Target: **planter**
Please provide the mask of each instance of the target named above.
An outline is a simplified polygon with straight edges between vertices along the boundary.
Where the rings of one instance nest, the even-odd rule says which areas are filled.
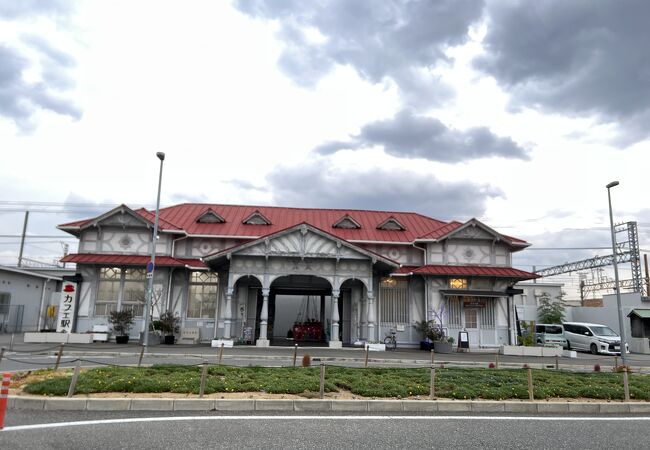
[[[117,345],[118,344],[127,344],[129,340],[129,336],[127,335],[123,335],[125,336],[117,336],[115,337]]]
[[[167,345],[173,345],[175,342],[175,336],[173,335],[168,335],[164,336],[164,344]]]
[[[387,349],[386,348],[385,344],[381,343],[368,343],[367,346],[369,351],[384,351]]]
[[[452,353],[453,351],[453,344],[450,342],[446,342],[436,341],[433,344],[434,348],[434,352],[444,354]]]

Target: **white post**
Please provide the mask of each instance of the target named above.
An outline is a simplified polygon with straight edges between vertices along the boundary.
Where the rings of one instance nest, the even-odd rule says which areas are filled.
[[[260,317],[260,334],[259,338],[256,342],[256,345],[262,347],[268,347],[270,344],[267,334],[268,326],[268,303],[269,299],[270,289],[264,288],[262,289],[263,301]]]
[[[367,295],[367,340],[371,341],[376,339],[375,326],[375,322],[374,297],[373,292],[369,291]]]
[[[367,305],[367,301],[362,292],[362,294],[359,300],[360,318],[360,338],[368,340],[367,327],[367,312],[368,314]]]
[[[332,307],[331,316],[332,320],[329,346],[332,347],[338,348],[342,347],[342,343],[339,339],[339,318],[338,303],[340,291],[338,290],[333,290],[331,300],[331,309]]]
[[[230,339],[231,337],[232,310],[232,302],[233,290],[229,288],[226,294],[226,304],[224,314],[224,339]]]

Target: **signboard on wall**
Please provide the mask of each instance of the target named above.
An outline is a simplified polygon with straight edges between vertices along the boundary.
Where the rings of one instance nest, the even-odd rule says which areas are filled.
[[[466,308],[485,308],[487,304],[487,299],[483,298],[473,297],[463,297],[463,306]]]
[[[71,333],[73,327],[77,293],[77,284],[72,282],[64,282],[62,288],[59,307],[56,332]]]

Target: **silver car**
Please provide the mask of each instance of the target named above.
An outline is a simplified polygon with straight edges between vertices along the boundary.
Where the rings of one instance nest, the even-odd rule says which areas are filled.
[[[564,335],[568,349],[589,351],[594,354],[599,354],[618,355],[622,352],[620,351],[621,343],[620,336],[607,325],[575,322],[563,322],[564,330]]]

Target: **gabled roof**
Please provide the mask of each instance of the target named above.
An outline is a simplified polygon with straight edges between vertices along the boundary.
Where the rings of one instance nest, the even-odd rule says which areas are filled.
[[[394,230],[403,231],[407,228],[394,217],[392,215],[385,220],[379,224],[378,224],[376,228],[382,230]]]
[[[245,225],[262,225],[267,226],[273,223],[258,210],[256,210],[241,222]]]
[[[210,208],[208,208],[196,218],[196,223],[224,223],[225,219],[217,213]]]
[[[332,234],[318,228],[308,223],[303,222],[268,235],[221,250],[203,257],[203,261],[210,262],[231,254],[259,244],[259,243],[271,240],[293,232],[296,230],[308,230],[325,237],[338,241],[342,245],[364,255],[376,261],[380,261],[394,268],[398,268],[400,264],[398,262],[352,243],[346,241]]]
[[[332,228],[351,229],[358,229],[362,226],[351,216],[349,214],[345,214],[339,219],[334,223],[332,224]]]
[[[229,238],[234,239],[255,239],[287,228],[300,223],[306,222],[321,230],[330,230],[330,233],[349,242],[404,244],[410,245],[416,242],[435,242],[464,224],[457,222],[448,223],[416,213],[408,212],[332,209],[298,208],[186,203],[160,209],[160,230],[169,233],[178,233],[192,236]],[[224,219],[224,223],[197,223],[195,219],[209,208]],[[87,219],[60,225],[58,228],[76,235],[82,226],[97,219]],[[346,215],[353,217],[361,228],[331,228],[333,224]],[[387,221],[391,216],[406,228],[402,231],[377,229],[377,225]],[[268,225],[243,225],[244,221],[257,211],[271,223]],[[153,224],[154,212],[139,208],[136,213]],[[527,246],[526,242],[500,234],[503,239],[519,248]]]
[[[71,222],[57,226],[57,228],[74,234],[89,227],[97,225],[100,222],[118,213],[127,214],[142,222],[146,226],[151,227],[154,225],[155,213],[142,208],[134,210],[124,204],[122,204],[95,218]],[[178,231],[182,231],[180,228],[161,217],[159,217],[158,229],[161,231],[167,231],[171,232]]]
[[[463,230],[474,227],[479,228],[491,235],[496,239],[504,241],[512,246],[521,247],[526,247],[530,245],[525,241],[502,234],[475,218],[473,218],[464,223],[453,221],[429,233],[418,238],[417,241],[433,241],[435,242],[447,239],[459,233]]]

